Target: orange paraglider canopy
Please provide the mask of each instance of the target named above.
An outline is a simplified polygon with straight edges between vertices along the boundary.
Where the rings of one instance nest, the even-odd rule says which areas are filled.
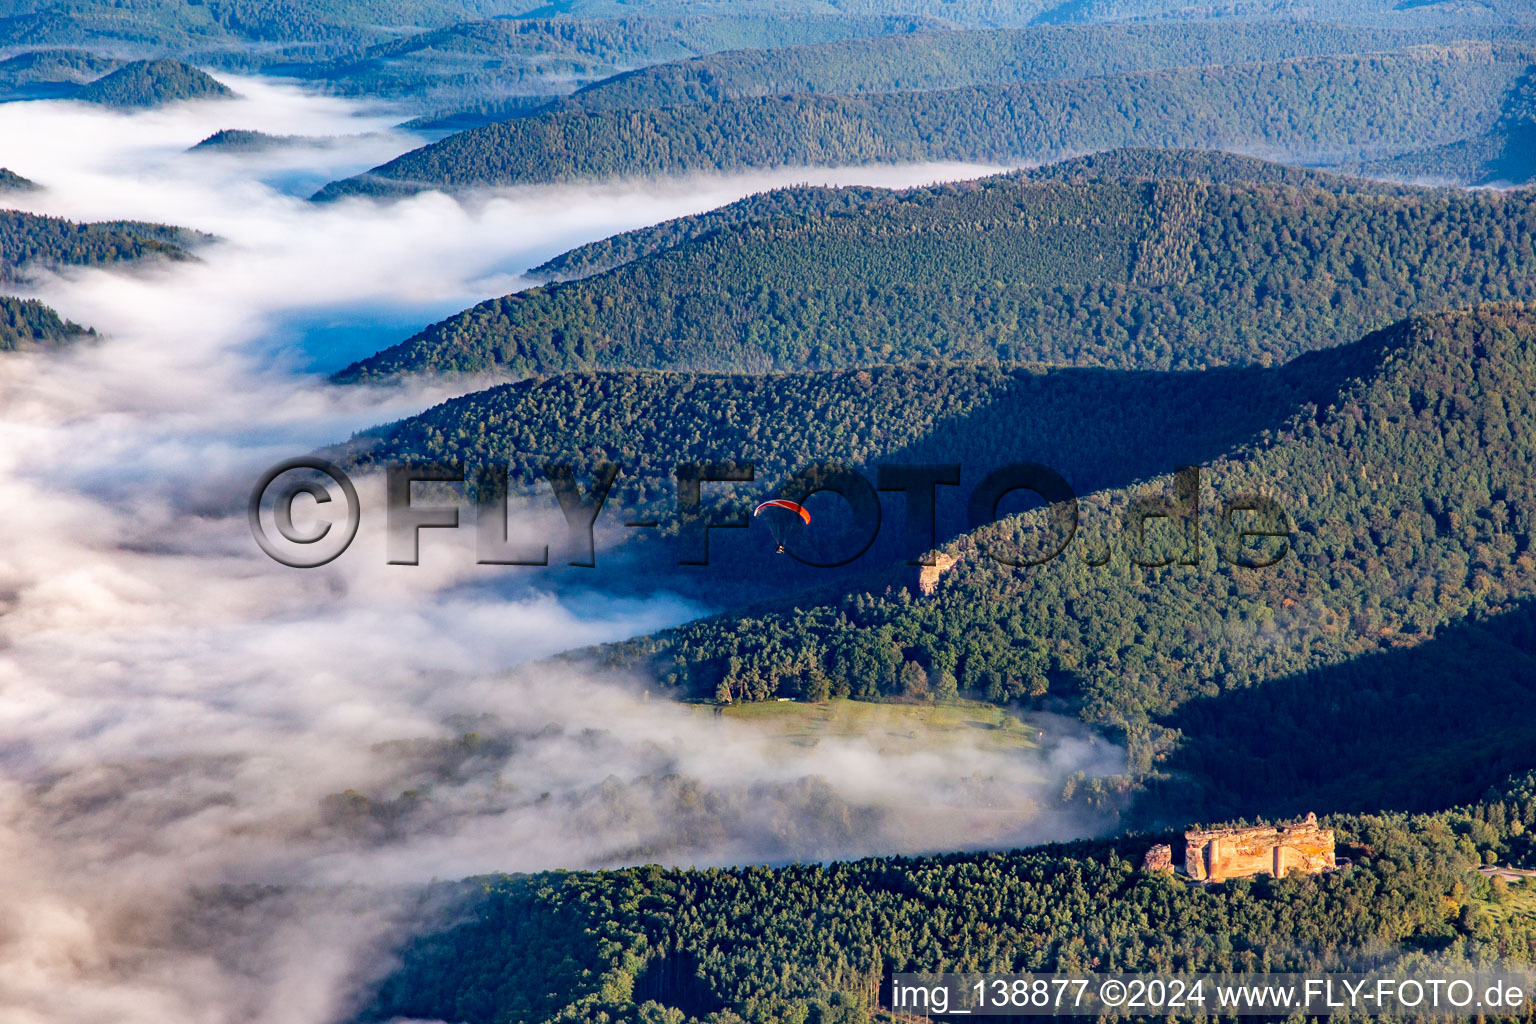
[[[798,514],[808,526],[810,519],[810,515],[804,507],[794,502],[782,499],[773,499],[764,502],[757,506],[753,512],[754,517],[767,508],[782,508]]]

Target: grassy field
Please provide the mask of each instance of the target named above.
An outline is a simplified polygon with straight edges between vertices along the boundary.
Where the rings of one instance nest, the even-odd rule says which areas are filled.
[[[875,742],[882,751],[896,753],[953,744],[1000,749],[1023,749],[1035,747],[1044,739],[1038,728],[1003,708],[972,701],[937,704],[915,703],[884,703],[840,699],[819,703],[772,701],[726,706],[692,705],[694,714],[709,716],[718,714],[781,736],[790,744],[809,747],[828,737],[861,737]]]
[[[1501,899],[1475,901],[1478,907],[1493,923],[1501,923],[1507,920],[1519,918],[1528,920],[1536,918],[1536,880],[1527,879],[1522,882],[1509,884],[1506,892]]]

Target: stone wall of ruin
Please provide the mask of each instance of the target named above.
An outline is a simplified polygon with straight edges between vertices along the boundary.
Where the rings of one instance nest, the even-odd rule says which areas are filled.
[[[1291,872],[1318,873],[1336,868],[1334,832],[1317,826],[1315,815],[1310,815],[1303,821],[1292,825],[1186,832],[1185,871],[1191,879],[1216,882],[1230,878],[1264,875],[1282,877]]]

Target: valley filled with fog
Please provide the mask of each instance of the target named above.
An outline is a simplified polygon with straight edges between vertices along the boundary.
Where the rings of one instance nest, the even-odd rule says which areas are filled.
[[[424,536],[421,566],[385,565],[379,480],[363,479],[363,531],[346,555],[320,570],[286,569],[259,553],[244,517],[249,489],[265,468],[473,389],[474,381],[337,388],[324,375],[466,305],[522,287],[522,271],[578,244],[797,182],[904,185],[979,176],[997,169],[967,164],[780,171],[598,185],[525,187],[453,198],[431,191],[392,203],[305,201],[316,185],[367,169],[421,142],[394,129],[396,111],[308,94],[281,81],[221,76],[240,98],[128,114],[57,101],[0,104],[0,164],[44,186],[6,204],[75,221],[142,219],[209,233],[192,260],[35,271],[22,289],[101,335],[62,352],[17,352],[0,359],[0,690],[0,1021],[177,1024],[266,1021],[317,1024],[343,1014],[358,987],[387,969],[390,943],[431,916],[414,886],[481,873],[622,865],[775,862],[1044,841],[1098,833],[1109,821],[1058,798],[1067,777],[1121,772],[1124,752],[1071,720],[1031,715],[1053,742],[1036,750],[965,742],[894,747],[877,735],[831,736],[809,747],[651,695],[655,681],[538,659],[675,625],[711,611],[672,593],[665,578],[614,596],[597,584],[552,586],[540,571],[474,566],[472,537]],[[203,137],[230,127],[329,140],[253,154],[186,152]]]

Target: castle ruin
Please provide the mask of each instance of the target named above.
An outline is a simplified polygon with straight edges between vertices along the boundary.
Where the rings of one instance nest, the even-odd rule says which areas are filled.
[[[1319,828],[1315,814],[1309,814],[1303,821],[1288,825],[1186,832],[1184,871],[1191,880],[1210,882],[1265,874],[1280,877],[1294,871],[1311,874],[1333,870],[1336,866],[1334,830]]]

